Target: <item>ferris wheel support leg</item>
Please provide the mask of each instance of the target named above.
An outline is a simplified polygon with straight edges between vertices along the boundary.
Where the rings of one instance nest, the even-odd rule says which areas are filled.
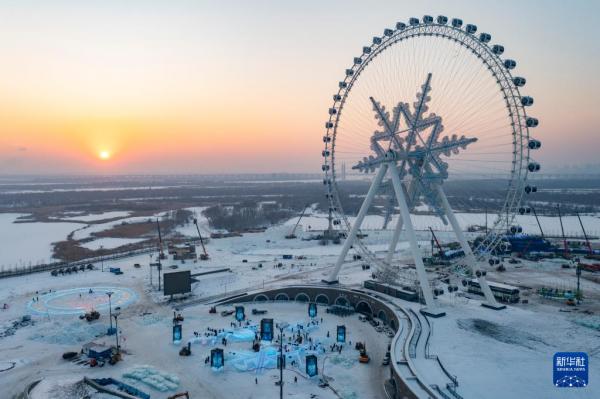
[[[406,227],[407,234],[409,241],[416,268],[420,286],[425,300],[426,308],[422,309],[421,312],[432,317],[440,317],[445,315],[445,312],[439,310],[435,304],[433,295],[431,290],[421,254],[412,222],[410,217],[410,213],[406,198],[399,175],[398,169],[395,163],[390,163],[389,167],[392,180],[393,186],[400,210],[402,219]]]
[[[451,224],[455,234],[458,239],[462,249],[465,255],[465,259],[474,277],[480,269],[473,253],[460,226],[443,190],[441,185],[437,185],[436,189],[443,206],[446,215]],[[498,310],[506,308],[504,305],[498,304],[483,274],[481,277],[477,277],[479,283],[486,300],[483,304],[486,307]]]
[[[392,259],[395,252],[396,248],[398,242],[402,231],[403,225],[403,218],[399,214],[398,219],[393,234],[392,239],[389,246],[387,255],[385,260],[387,264],[391,264]]]
[[[378,189],[384,176],[387,171],[388,167],[385,163],[379,167],[379,169],[373,180],[365,199],[362,204],[356,219],[350,231],[347,236],[340,254],[337,260],[333,271],[328,280],[324,280],[322,281],[328,284],[334,284],[338,282],[338,274],[345,260],[345,258],[350,248],[354,242],[359,229]]]

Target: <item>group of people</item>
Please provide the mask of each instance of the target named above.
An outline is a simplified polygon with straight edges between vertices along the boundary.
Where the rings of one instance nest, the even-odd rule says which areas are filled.
[[[203,334],[205,337],[210,337],[214,336],[215,337],[219,334],[225,331],[225,329],[216,329],[208,327],[206,327],[207,332],[206,330]],[[201,335],[201,333],[194,331],[193,333],[195,337],[200,337]]]

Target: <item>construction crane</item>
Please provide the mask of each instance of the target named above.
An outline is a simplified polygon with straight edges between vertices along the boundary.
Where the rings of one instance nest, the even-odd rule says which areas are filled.
[[[442,248],[432,228],[430,226],[429,229],[431,231],[432,237],[432,257],[433,255],[433,243],[434,241],[439,250],[439,256],[442,258],[444,258],[444,253]]]
[[[578,218],[579,222],[583,232],[584,237],[586,242],[586,246],[588,247],[589,253],[591,255],[593,255],[593,251],[588,237],[583,224],[580,216],[578,212],[576,214]]]
[[[291,232],[291,233],[285,236],[285,239],[294,239],[298,237],[295,234],[296,229],[298,226],[307,209],[308,209],[308,205],[306,205],[303,210],[297,222]]]
[[[531,210],[532,210],[539,228],[541,234],[541,238],[543,239],[545,238],[543,230],[539,219],[536,210],[535,212],[535,208],[532,207]]]
[[[560,209],[560,205],[557,205],[558,214],[560,223],[562,237],[563,241],[564,249],[564,254],[565,258],[568,258],[569,250],[567,241],[565,236],[563,223],[562,221],[562,217]]]
[[[202,247],[203,253],[199,255],[200,260],[209,260],[209,256],[206,250],[204,243],[199,227],[197,218],[194,218],[193,221],[195,225],[196,226],[200,241]]]

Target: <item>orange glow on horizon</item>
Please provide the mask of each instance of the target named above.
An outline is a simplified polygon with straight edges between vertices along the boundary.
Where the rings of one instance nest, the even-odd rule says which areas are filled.
[[[106,150],[101,150],[98,155],[101,160],[105,160],[105,161],[110,159],[111,155],[111,153],[110,152]]]

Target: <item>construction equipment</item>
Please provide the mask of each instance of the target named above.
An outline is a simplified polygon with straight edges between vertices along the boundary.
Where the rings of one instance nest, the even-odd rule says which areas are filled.
[[[83,320],[84,319],[89,322],[99,319],[100,315],[100,313],[99,312],[95,310],[91,310],[91,311],[79,316],[79,318]]]
[[[192,343],[188,342],[187,346],[182,347],[180,351],[179,350],[179,355],[182,356],[190,356],[191,354],[191,344]]]
[[[579,222],[583,232],[586,243],[587,246],[589,251],[589,255],[593,255],[593,251],[588,237],[583,224],[580,216],[578,212],[576,214],[578,218]]]
[[[532,210],[539,228],[541,235],[542,238],[545,238],[543,230],[536,211],[535,212],[535,208],[531,207],[531,211]]]
[[[68,352],[63,353],[62,358],[66,360],[71,360],[78,356],[80,354],[77,352],[70,351]]]
[[[435,242],[436,245],[439,251],[439,255],[442,259],[445,257],[444,252],[433,230],[430,226],[429,229],[432,235],[432,257],[433,255],[433,243]]]
[[[116,352],[110,357],[108,361],[110,365],[114,365],[120,361],[122,360],[120,352]]]
[[[382,365],[385,366],[389,365],[390,364],[391,356],[389,351],[387,351],[382,362]]]
[[[208,260],[209,258],[209,256],[206,250],[204,243],[198,224],[197,218],[194,218],[193,221],[197,229],[197,230],[202,248],[203,252],[204,253],[200,254],[200,260]]]
[[[364,364],[369,363],[370,359],[367,353],[365,348],[364,348],[360,350],[359,355],[359,362]]]
[[[298,237],[295,234],[296,229],[298,226],[307,209],[308,209],[308,205],[306,205],[303,210],[295,225],[290,234],[286,235],[285,238],[286,239],[294,239]]]
[[[168,397],[167,399],[171,399],[184,398],[189,399],[190,397],[188,392],[186,391],[187,392],[178,393],[174,395]]]
[[[184,317],[180,314],[182,313],[176,313],[174,310],[173,315],[173,323],[176,324],[180,323],[184,321]]]

